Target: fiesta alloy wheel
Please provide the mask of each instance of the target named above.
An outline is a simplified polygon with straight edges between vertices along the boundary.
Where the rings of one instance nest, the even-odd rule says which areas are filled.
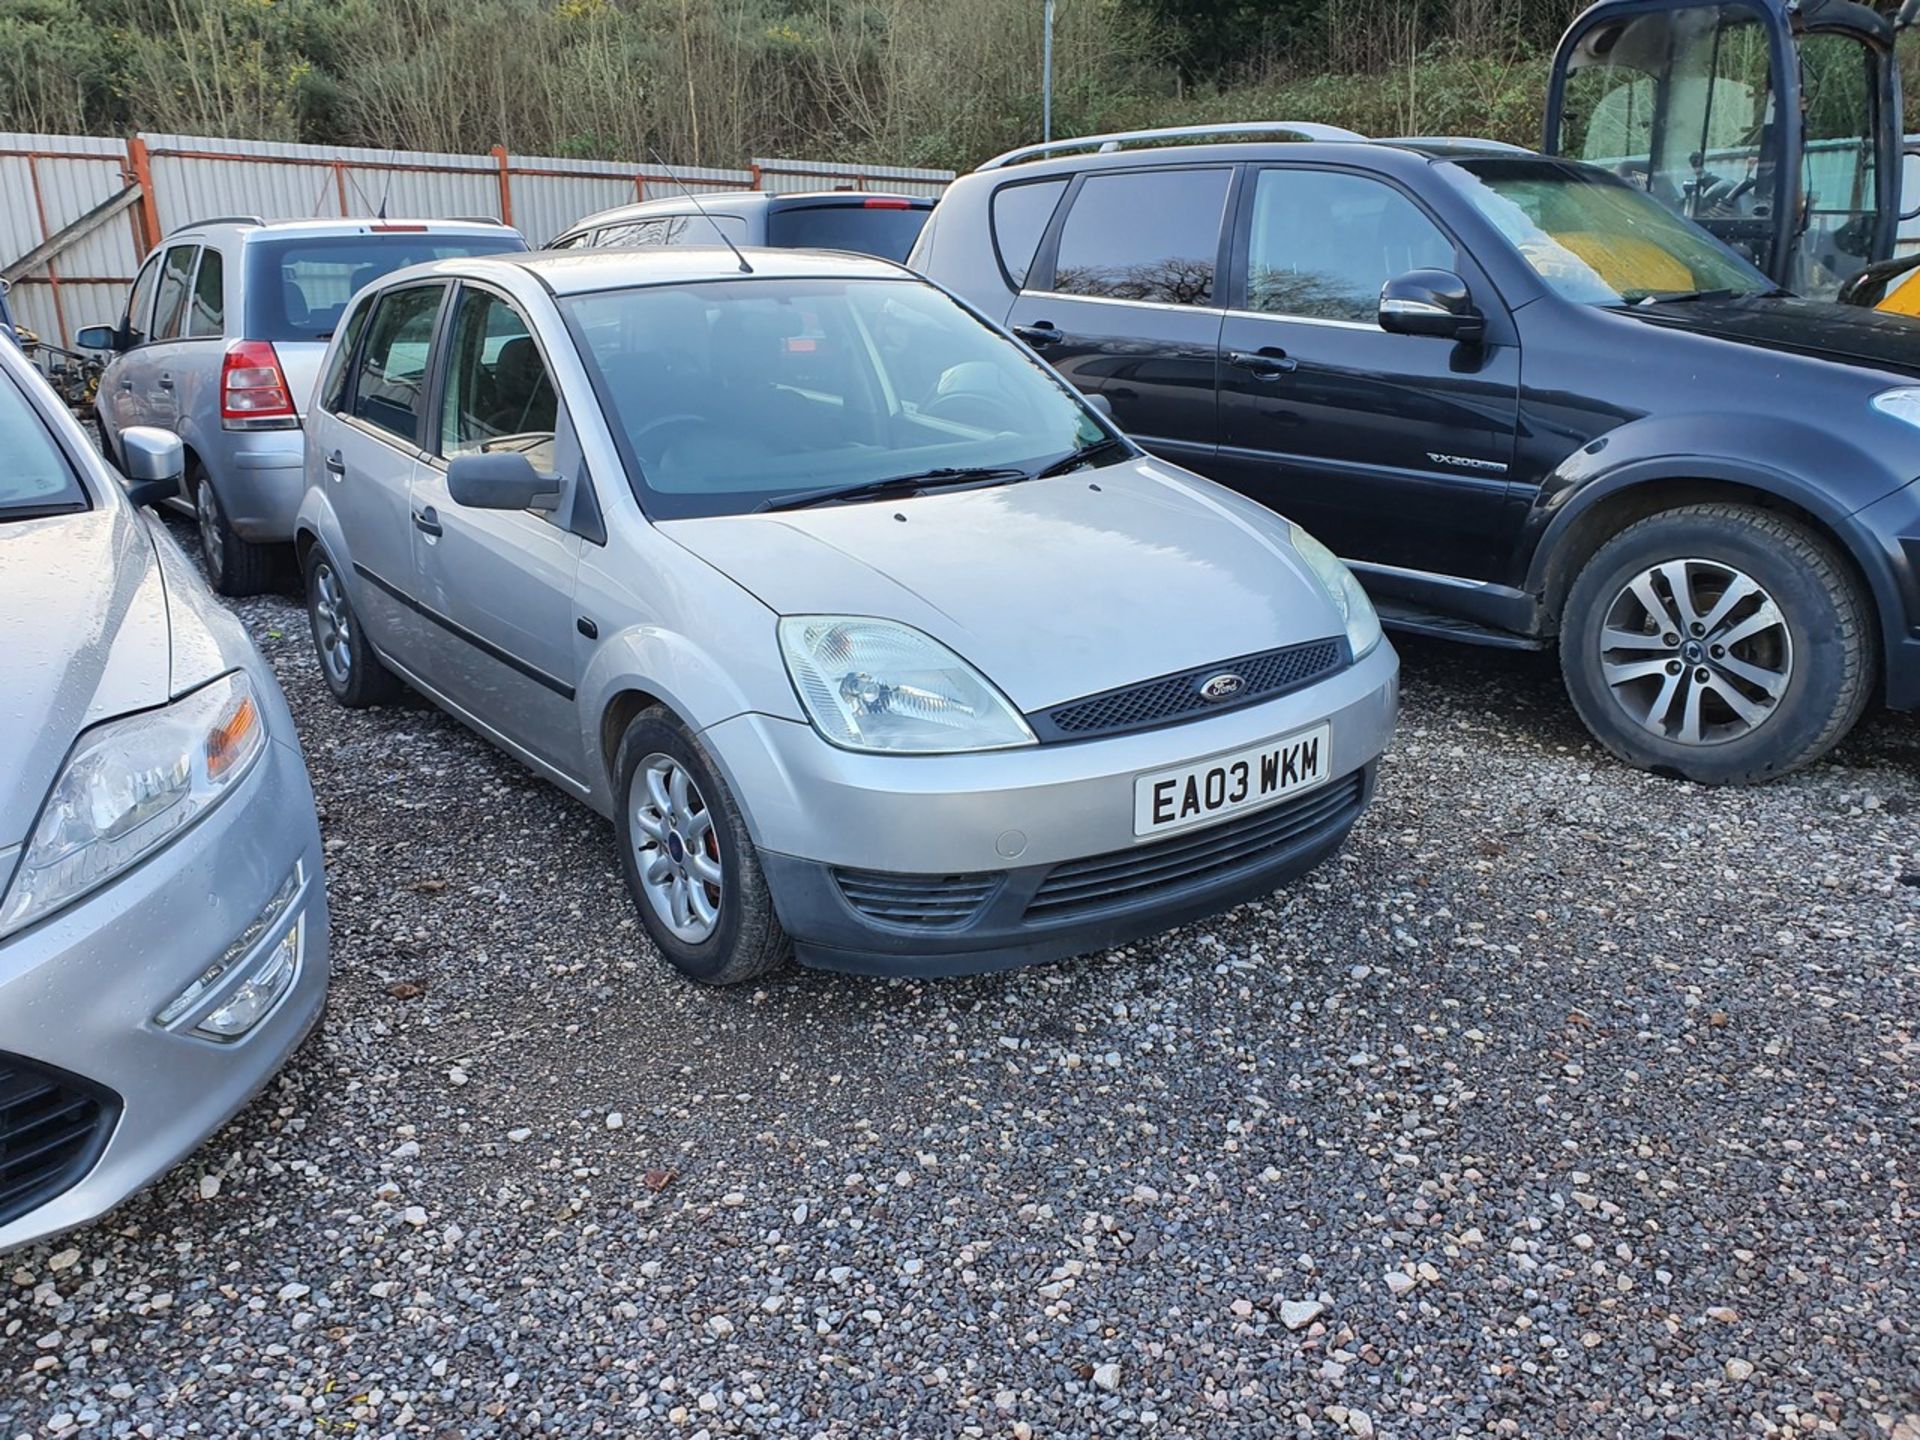
[[[328,552],[316,542],[307,553],[304,566],[310,626],[323,679],[337,700],[351,709],[390,703],[400,697],[405,687],[370,648],[338,570]]]
[[[615,813],[623,870],[644,928],[663,956],[686,976],[704,984],[732,985],[759,977],[781,966],[791,951],[738,806],[704,747],[668,710],[653,706],[631,720],[617,750],[614,767],[620,801]]]
[[[1695,505],[1657,514],[1629,527],[1600,548],[1576,578],[1562,615],[1562,671],[1574,705],[1598,740],[1629,763],[1704,783],[1755,784],[1804,765],[1829,750],[1855,724],[1871,693],[1875,675],[1873,623],[1858,582],[1839,556],[1808,527],[1779,514],[1739,505]]]

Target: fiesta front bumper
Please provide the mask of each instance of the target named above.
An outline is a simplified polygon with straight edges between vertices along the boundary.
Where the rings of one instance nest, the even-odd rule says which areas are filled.
[[[748,820],[777,913],[803,964],[869,973],[931,975],[996,969],[1100,949],[1190,921],[1272,891],[1336,851],[1372,796],[1375,763],[1388,744],[1398,710],[1398,659],[1385,641],[1365,659],[1328,679],[1265,703],[1198,720],[1105,738],[954,756],[892,756],[852,753],[826,744],[810,727],[757,715],[740,716],[705,733],[736,795],[753,799]],[[1226,755],[1325,723],[1330,726],[1329,780],[1310,790],[1188,830],[1135,836],[1135,777]]]

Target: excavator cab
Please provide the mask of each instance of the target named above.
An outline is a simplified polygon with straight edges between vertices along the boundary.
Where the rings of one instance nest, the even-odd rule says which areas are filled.
[[[1736,248],[1787,290],[1819,298],[1836,298],[1894,255],[1903,149],[1900,84],[1894,53],[1895,21],[1857,0],[1600,0],[1576,18],[1558,46],[1549,85],[1545,150],[1608,168]]]

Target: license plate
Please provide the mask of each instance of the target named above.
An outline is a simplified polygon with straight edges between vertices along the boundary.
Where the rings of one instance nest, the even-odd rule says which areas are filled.
[[[1135,782],[1135,835],[1154,835],[1204,824],[1235,813],[1255,809],[1323,784],[1330,778],[1330,725],[1323,723],[1313,729],[1182,767],[1138,776]]]

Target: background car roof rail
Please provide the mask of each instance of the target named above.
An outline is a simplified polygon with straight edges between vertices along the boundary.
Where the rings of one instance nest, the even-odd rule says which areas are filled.
[[[1166,141],[1285,133],[1308,141],[1364,141],[1368,137],[1343,127],[1316,122],[1273,121],[1194,125],[1110,133],[1059,140],[1017,148],[985,161],[976,169],[986,171],[1069,151],[1092,148],[1100,152],[1114,151],[1131,144],[1147,144]]]
[[[189,230],[227,224],[263,226],[267,223],[263,217],[256,215],[229,215],[191,221],[176,227],[170,234],[178,234]]]
[[[1428,146],[1464,149],[1482,149],[1501,153],[1532,154],[1537,153],[1525,146],[1499,140],[1482,137],[1447,135],[1407,135],[1381,138],[1373,143],[1392,146]]]
[[[465,223],[504,226],[508,223],[504,219],[491,215],[473,214],[471,215],[457,215],[445,218],[447,223]]]

